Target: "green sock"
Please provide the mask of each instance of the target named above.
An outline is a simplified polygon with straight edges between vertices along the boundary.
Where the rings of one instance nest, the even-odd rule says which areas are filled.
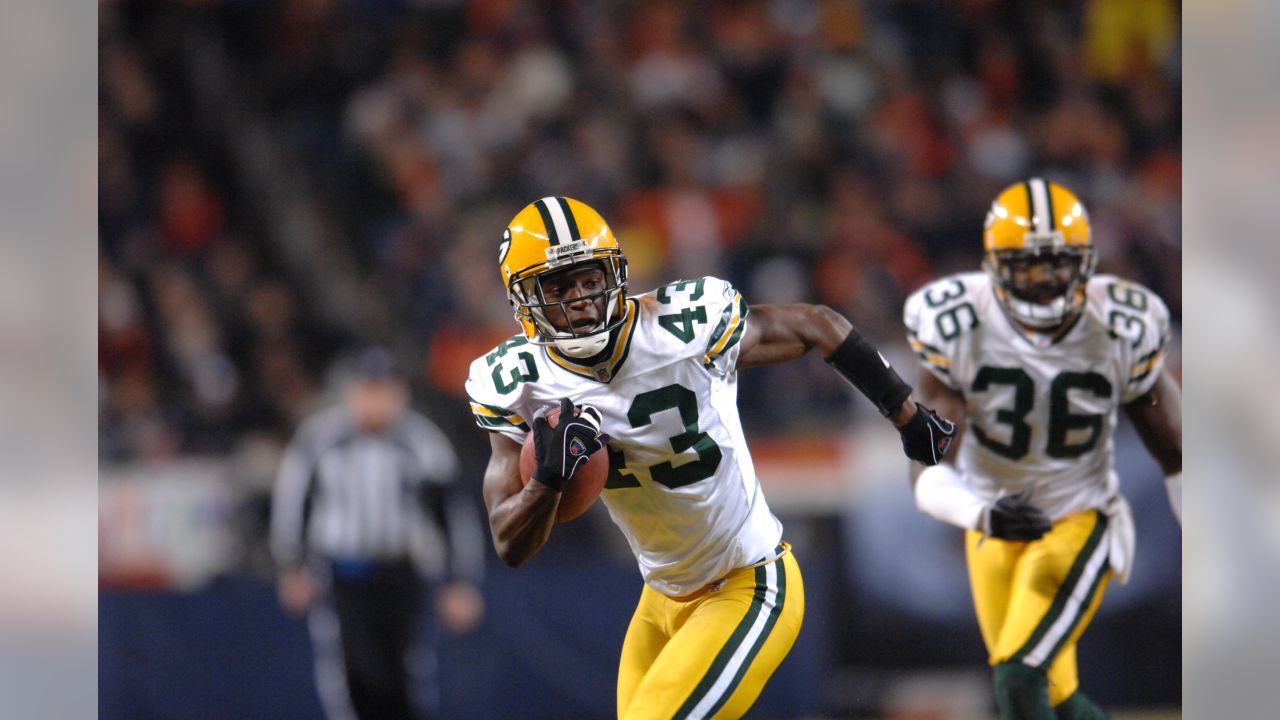
[[[995,691],[1000,720],[1056,720],[1054,711],[1048,701],[1047,678],[1044,672],[1018,662],[1006,662],[997,664],[994,668]]]
[[[1106,720],[1110,717],[1105,711],[1091,701],[1082,693],[1077,691],[1066,700],[1054,708],[1057,720]]]

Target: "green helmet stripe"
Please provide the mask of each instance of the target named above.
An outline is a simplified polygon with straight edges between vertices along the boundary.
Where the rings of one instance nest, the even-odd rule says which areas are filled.
[[[1055,230],[1055,224],[1049,183],[1038,177],[1034,177],[1024,183],[1028,197],[1028,206],[1032,221],[1032,231],[1038,233],[1047,233]]]
[[[555,199],[562,210],[566,219],[568,227],[569,237],[562,240],[565,242],[570,242],[582,238],[574,215],[565,197],[556,197]]]
[[[543,198],[534,203],[543,221],[549,243],[553,246],[558,245],[566,239],[559,237],[548,203],[549,198]]]

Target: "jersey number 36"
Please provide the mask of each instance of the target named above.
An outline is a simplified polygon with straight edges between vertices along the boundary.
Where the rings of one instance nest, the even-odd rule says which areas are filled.
[[[1071,412],[1068,394],[1073,389],[1085,391],[1101,398],[1111,397],[1112,385],[1105,377],[1095,372],[1080,372],[1064,371],[1055,376],[1050,385],[1048,436],[1046,453],[1049,457],[1066,459],[1079,457],[1092,450],[1100,439],[1103,423],[1102,414],[1080,414]],[[983,446],[1000,455],[1015,460],[1022,459],[1030,450],[1031,426],[1025,421],[1034,406],[1035,392],[1033,379],[1021,368],[982,366],[977,373],[971,388],[973,392],[985,392],[998,385],[1011,386],[1014,390],[1013,407],[1000,409],[995,416],[997,421],[1011,428],[1008,443],[994,439],[981,427],[976,424],[972,428],[977,439]],[[1086,429],[1090,432],[1084,440],[1068,444],[1067,436],[1070,431]]]

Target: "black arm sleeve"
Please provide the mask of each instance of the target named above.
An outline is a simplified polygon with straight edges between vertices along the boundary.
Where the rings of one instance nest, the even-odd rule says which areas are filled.
[[[888,417],[898,410],[912,392],[912,388],[903,380],[876,349],[854,328],[826,361],[840,374],[851,383],[875,405],[882,415]]]

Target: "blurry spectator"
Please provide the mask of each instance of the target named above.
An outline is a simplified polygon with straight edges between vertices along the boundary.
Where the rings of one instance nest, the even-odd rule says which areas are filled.
[[[473,503],[455,493],[459,464],[451,446],[435,424],[407,407],[408,390],[388,351],[375,347],[360,354],[343,402],[308,419],[294,438],[282,462],[272,505],[272,548],[281,569],[278,596],[290,613],[309,612],[318,689],[329,718],[389,719],[425,717],[432,700],[423,696],[431,681],[416,674],[435,664],[426,662],[428,630],[420,625],[434,582],[443,581],[435,595],[436,610],[448,631],[467,632],[482,618],[483,602],[476,586],[482,572],[485,543]]]
[[[1177,41],[1179,32],[1176,5],[1172,0],[1132,0],[1122,3],[1094,0],[1089,3],[1086,15],[1086,30],[1082,45],[1083,53],[1094,75],[1103,81],[1116,82],[1162,65]]]
[[[241,182],[217,142],[193,142],[189,83],[164,38],[186,18],[222,25],[249,96],[261,92],[279,148],[295,149],[325,195],[313,198],[340,222],[353,252],[388,299],[395,324],[436,367],[450,344],[482,345],[513,330],[507,306],[489,295],[468,293],[516,203],[538,191],[581,197],[619,221],[637,282],[713,272],[746,284],[758,265],[785,256],[809,282],[802,300],[878,306],[884,318],[868,318],[868,333],[886,342],[910,287],[972,263],[970,248],[992,193],[1017,177],[1036,173],[1083,188],[1096,225],[1103,270],[1129,275],[1168,298],[1176,325],[1180,315],[1180,152],[1179,7],[1168,0],[1034,4],[981,0],[945,5],[788,0],[768,3],[658,4],[378,3],[293,3],[276,10],[232,11],[216,1],[210,10],[126,11],[109,3],[103,11],[100,86],[101,246],[140,295],[142,332],[155,343],[156,411],[185,423],[191,415],[190,371],[165,357],[172,321],[150,310],[162,300],[145,280],[153,264],[177,261],[211,288],[198,291],[230,371],[204,361],[203,384],[226,389],[232,371],[242,390],[226,426],[233,433],[297,418],[313,393],[310,376],[333,353],[325,318],[307,317],[308,290],[273,264],[275,238],[243,206]],[[804,421],[797,411],[769,409],[747,396],[743,413],[770,412],[772,432],[786,432]],[[446,395],[461,392],[451,369],[430,379]],[[113,364],[103,370],[108,395],[126,369]],[[269,383],[297,370],[296,388],[284,392]]]

